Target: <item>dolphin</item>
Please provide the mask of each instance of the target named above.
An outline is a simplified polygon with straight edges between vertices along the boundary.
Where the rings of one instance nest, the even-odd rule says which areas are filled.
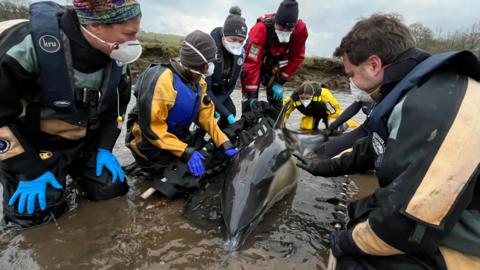
[[[272,206],[286,195],[293,192],[297,183],[297,173],[296,161],[292,154],[295,150],[303,153],[303,149],[297,137],[301,136],[285,128],[284,115],[288,104],[282,110],[273,128],[269,130],[242,150],[233,161],[225,177],[221,202],[223,218],[226,226],[227,238],[225,245],[226,250],[231,251],[239,249],[254,230],[265,214]],[[321,138],[314,140],[315,144],[319,140],[325,141]]]

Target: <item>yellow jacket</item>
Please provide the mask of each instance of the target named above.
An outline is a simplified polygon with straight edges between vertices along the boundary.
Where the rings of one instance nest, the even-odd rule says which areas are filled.
[[[139,91],[153,91],[153,94],[149,93],[143,94],[139,92],[137,102],[139,121],[133,125],[132,132],[134,137],[129,146],[138,154],[145,157],[138,149],[137,146],[144,138],[151,144],[163,150],[169,151],[177,157],[182,157],[188,145],[173,134],[168,131],[168,125],[167,120],[169,115],[169,111],[173,108],[176,102],[177,94],[173,84],[174,74],[170,68],[165,68],[159,77],[153,89],[152,86],[144,86],[140,85]],[[211,136],[217,147],[219,147],[229,140],[227,136],[222,132],[214,118],[214,112],[215,110],[213,102],[204,102],[207,86],[206,82],[202,79],[200,82],[201,90],[201,100],[198,116],[195,122]]]

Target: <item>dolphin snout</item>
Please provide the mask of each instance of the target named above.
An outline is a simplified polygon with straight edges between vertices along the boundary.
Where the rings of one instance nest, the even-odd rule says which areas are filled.
[[[233,235],[229,235],[227,240],[224,245],[224,249],[229,252],[231,252],[235,251],[239,249],[243,241],[242,237],[240,232],[237,233]]]

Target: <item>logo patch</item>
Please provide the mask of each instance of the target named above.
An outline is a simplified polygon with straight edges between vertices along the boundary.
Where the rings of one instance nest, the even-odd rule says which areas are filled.
[[[44,35],[40,37],[39,41],[39,45],[42,50],[48,53],[55,53],[59,51],[61,47],[61,45],[59,41],[56,37],[49,35]]]
[[[57,107],[64,108],[68,107],[72,104],[71,103],[70,101],[63,100],[60,100],[53,102],[53,105]]]
[[[7,140],[3,139],[0,139],[0,154],[3,154],[9,151],[11,147],[11,143]]]
[[[373,134],[372,141],[372,145],[377,155],[382,155],[385,151],[385,144],[383,139],[375,132]]]
[[[237,61],[237,65],[240,66],[242,66],[244,62],[242,57],[239,57]]]
[[[46,160],[52,157],[53,155],[53,153],[49,151],[42,150],[40,151],[39,152],[39,156],[42,160]]]
[[[257,60],[258,55],[259,51],[259,47],[257,45],[253,44],[250,49],[248,56],[250,58],[253,60]]]
[[[377,156],[375,162],[375,167],[378,168],[381,166],[383,160],[383,156],[386,148],[384,140],[375,132],[373,132],[372,141],[372,145],[375,152]]]

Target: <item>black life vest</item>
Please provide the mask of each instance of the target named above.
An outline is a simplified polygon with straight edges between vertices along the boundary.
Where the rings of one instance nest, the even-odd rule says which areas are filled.
[[[61,15],[66,11],[64,7],[53,2],[38,2],[32,4],[30,8],[30,15],[31,33],[39,66],[42,88],[40,100],[41,104],[47,106],[60,113],[72,113],[76,111],[76,93],[81,90],[75,88],[73,77],[73,70],[69,39],[60,29],[60,21]],[[99,113],[103,112],[115,105],[118,85],[120,81],[122,73],[122,65],[112,60],[106,70],[100,91],[101,95],[98,108]]]
[[[265,16],[257,20],[257,22],[261,21],[265,24],[267,31],[267,41],[265,45],[264,52],[264,57],[262,62],[268,66],[277,66],[282,67],[288,65],[288,60],[284,60],[288,54],[292,45],[291,46],[291,41],[294,40],[294,32],[290,38],[290,42],[286,45],[287,47],[286,51],[279,55],[275,56],[269,53],[269,50],[275,41],[278,40],[275,30],[275,15],[271,16]]]
[[[478,80],[480,79],[480,63],[477,57],[470,51],[462,51],[458,52],[447,52],[431,56],[413,68],[389,93],[382,101],[377,104],[367,119],[365,123],[369,129],[377,134],[386,142],[389,136],[388,132],[387,123],[393,109],[400,100],[415,86],[430,74],[445,64],[455,62],[463,70],[466,75]]]
[[[224,73],[225,68],[225,64],[224,47],[222,41],[223,35],[221,26],[213,30],[211,34],[212,37],[215,41],[217,50],[216,52],[215,71],[211,78],[211,90],[215,95],[227,97],[230,96],[233,91],[240,76],[242,69],[244,61],[244,56],[245,52],[243,51],[241,55],[233,55],[233,61],[232,66],[229,73],[227,74]]]

